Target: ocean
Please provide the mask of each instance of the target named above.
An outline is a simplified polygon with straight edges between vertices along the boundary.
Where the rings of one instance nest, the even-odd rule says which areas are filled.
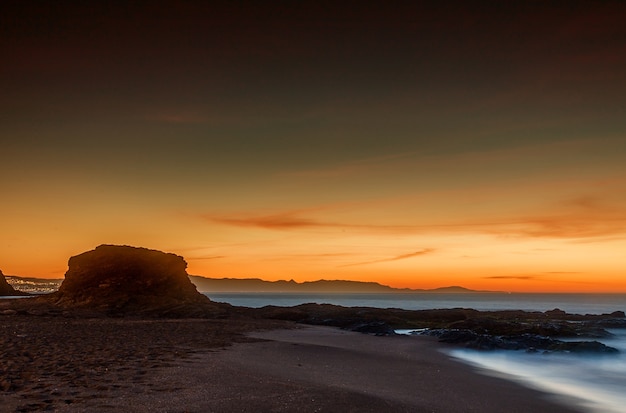
[[[570,313],[585,314],[595,314],[610,313],[618,310],[626,311],[626,294],[555,294],[533,293],[394,293],[373,294],[369,293],[213,293],[204,292],[208,297],[217,302],[225,302],[233,305],[257,308],[269,305],[282,306],[292,306],[305,303],[325,303],[351,307],[360,306],[382,308],[398,308],[412,310],[450,308],[472,308],[478,310],[510,310],[545,311],[557,308]]]
[[[484,374],[496,375],[543,391],[562,402],[588,413],[626,413],[626,329],[611,330],[614,336],[600,341],[619,350],[617,355],[589,355],[528,353],[521,351],[496,351],[490,352],[461,349],[445,350],[450,356],[475,367]],[[626,310],[626,294],[584,294],[482,293],[476,294],[418,293],[360,294],[328,293],[313,294],[285,293],[204,293],[215,301],[256,308],[268,305],[291,306],[306,303],[325,303],[351,307],[359,306],[383,308],[398,308],[410,310],[450,308],[473,308],[479,310],[514,310],[545,311],[558,308],[569,313],[584,314],[600,314]],[[401,333],[410,333],[407,329]]]

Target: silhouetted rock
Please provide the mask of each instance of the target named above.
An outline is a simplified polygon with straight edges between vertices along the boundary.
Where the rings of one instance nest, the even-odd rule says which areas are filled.
[[[6,280],[1,270],[0,271],[0,296],[25,296],[30,294],[28,294],[18,290],[15,290]]]
[[[597,341],[563,341],[555,338],[533,334],[526,334],[506,336],[498,336],[478,333],[474,331],[465,329],[431,329],[420,334],[435,336],[438,337],[441,342],[458,345],[477,350],[525,350],[531,352],[539,351],[552,352],[597,353],[613,354],[620,352],[616,349],[605,345]]]
[[[347,328],[352,331],[375,335],[378,336],[387,336],[396,335],[395,330],[391,326],[384,322],[378,321],[374,321],[370,322],[364,323],[359,323],[354,325]]]
[[[609,337],[613,335],[594,323],[594,321],[582,322],[570,322],[566,320],[560,320],[552,319],[548,320],[534,319],[499,319],[495,316],[491,314],[489,316],[477,317],[452,323],[448,325],[449,328],[456,329],[466,329],[480,334],[501,335],[511,336],[527,334],[539,335],[551,337],[566,337],[570,338],[575,337],[598,338]],[[568,315],[564,312],[564,316]]]
[[[187,264],[181,256],[154,250],[127,246],[101,245],[95,249],[70,258],[65,278],[58,291],[48,297],[55,305],[71,308],[85,308],[103,311],[110,315],[123,315],[127,314],[152,315],[167,317],[199,317],[214,316],[223,312],[226,305],[214,303],[207,297],[199,293],[189,279],[186,270]]]
[[[546,316],[554,318],[555,317],[562,317],[567,315],[567,313],[560,309],[556,308],[552,310],[550,310],[545,312]]]
[[[626,328],[626,322],[621,311],[599,315],[584,315],[570,314],[557,309],[545,312],[513,310],[495,311],[480,311],[463,308],[423,310],[405,310],[389,308],[345,307],[327,304],[303,304],[295,307],[284,307],[268,306],[254,310],[257,316],[274,319],[288,320],[307,324],[332,326],[377,335],[390,335],[395,333],[394,329],[416,329],[423,330],[420,334],[436,336],[443,342],[481,350],[515,350],[584,353],[618,353],[617,349],[605,345],[596,341],[584,341],[585,339],[604,338],[613,336],[602,327]],[[581,341],[564,341],[559,338],[580,339]]]

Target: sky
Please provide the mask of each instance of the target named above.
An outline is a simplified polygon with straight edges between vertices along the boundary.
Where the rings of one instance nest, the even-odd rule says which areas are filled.
[[[176,253],[187,259],[188,273],[202,276],[307,281],[322,279],[374,281],[395,287],[430,288],[453,285],[485,290],[543,292],[626,292],[626,3],[618,1],[295,1],[147,1],[93,2],[6,0],[0,6],[0,268],[6,274],[62,279],[70,257],[104,244],[134,245]]]

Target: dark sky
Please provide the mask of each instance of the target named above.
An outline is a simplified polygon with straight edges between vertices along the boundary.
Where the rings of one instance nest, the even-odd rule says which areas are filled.
[[[539,121],[549,110],[556,118],[581,116],[614,116],[623,109],[626,35],[622,24],[626,15],[626,6],[619,2],[380,2],[44,2],[4,2],[2,17],[3,83],[2,111],[8,118],[3,123],[63,121],[67,116],[131,122],[142,116],[184,121],[208,119],[214,123],[270,122],[288,129],[288,123],[328,121],[326,111],[336,111],[348,118],[382,128],[413,120],[426,130],[438,126],[452,110],[456,123],[473,123],[471,118],[496,115],[506,121]],[[403,133],[388,144],[414,149]]]
[[[434,242],[419,238],[415,228],[426,223],[481,235],[503,232],[514,236],[551,233],[559,240],[604,233],[611,224],[585,220],[623,207],[626,197],[620,184],[626,157],[626,3],[618,1],[314,1],[122,1],[118,2],[56,1],[3,1],[0,7],[0,160],[4,170],[0,179],[3,198],[13,201],[0,212],[11,219],[10,239],[0,249],[19,271],[40,271],[19,262],[36,237],[64,262],[66,252],[77,252],[98,242],[140,243],[179,251],[196,248],[189,257],[224,256],[222,268],[245,268],[234,275],[251,272],[255,262],[246,250],[219,250],[230,242],[256,242],[266,236],[279,244],[283,238],[296,237],[303,245],[320,235],[308,233],[314,226],[323,232],[345,224],[349,228],[399,228],[417,238],[386,241],[377,234],[361,234],[361,239],[381,238],[379,249],[370,241],[355,262],[393,262],[424,250],[464,257],[446,241]],[[278,247],[256,258],[278,263],[273,267],[263,264],[262,276],[299,271],[292,251]],[[390,280],[418,285],[420,275],[387,267]],[[331,262],[301,277],[312,278],[350,266],[350,262]],[[570,222],[555,224],[551,221],[560,204],[575,209]],[[359,241],[337,240],[336,249],[354,251]],[[338,273],[336,277],[374,278],[356,266],[354,273]],[[516,229],[485,229],[484,222],[494,219]],[[429,272],[452,278],[452,271],[432,263]],[[624,228],[623,215],[611,216],[612,227]],[[482,195],[475,199],[466,196],[472,191]],[[541,271],[539,261],[529,272]],[[274,223],[282,232],[268,230]],[[179,234],[169,240],[164,232]],[[210,274],[211,266],[197,269]]]

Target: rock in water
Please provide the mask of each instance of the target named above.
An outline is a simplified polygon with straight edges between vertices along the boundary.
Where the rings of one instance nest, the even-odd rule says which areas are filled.
[[[220,309],[220,305],[214,303],[207,297],[199,293],[191,282],[186,271],[187,264],[181,256],[150,249],[127,246],[101,245],[95,249],[70,258],[65,278],[58,291],[50,295],[53,302],[64,307],[85,308],[104,311],[112,315],[135,314],[148,314],[160,316],[190,317],[214,315]]]
[[[6,280],[1,270],[0,271],[0,296],[21,296],[30,295],[28,294],[14,289]]]

